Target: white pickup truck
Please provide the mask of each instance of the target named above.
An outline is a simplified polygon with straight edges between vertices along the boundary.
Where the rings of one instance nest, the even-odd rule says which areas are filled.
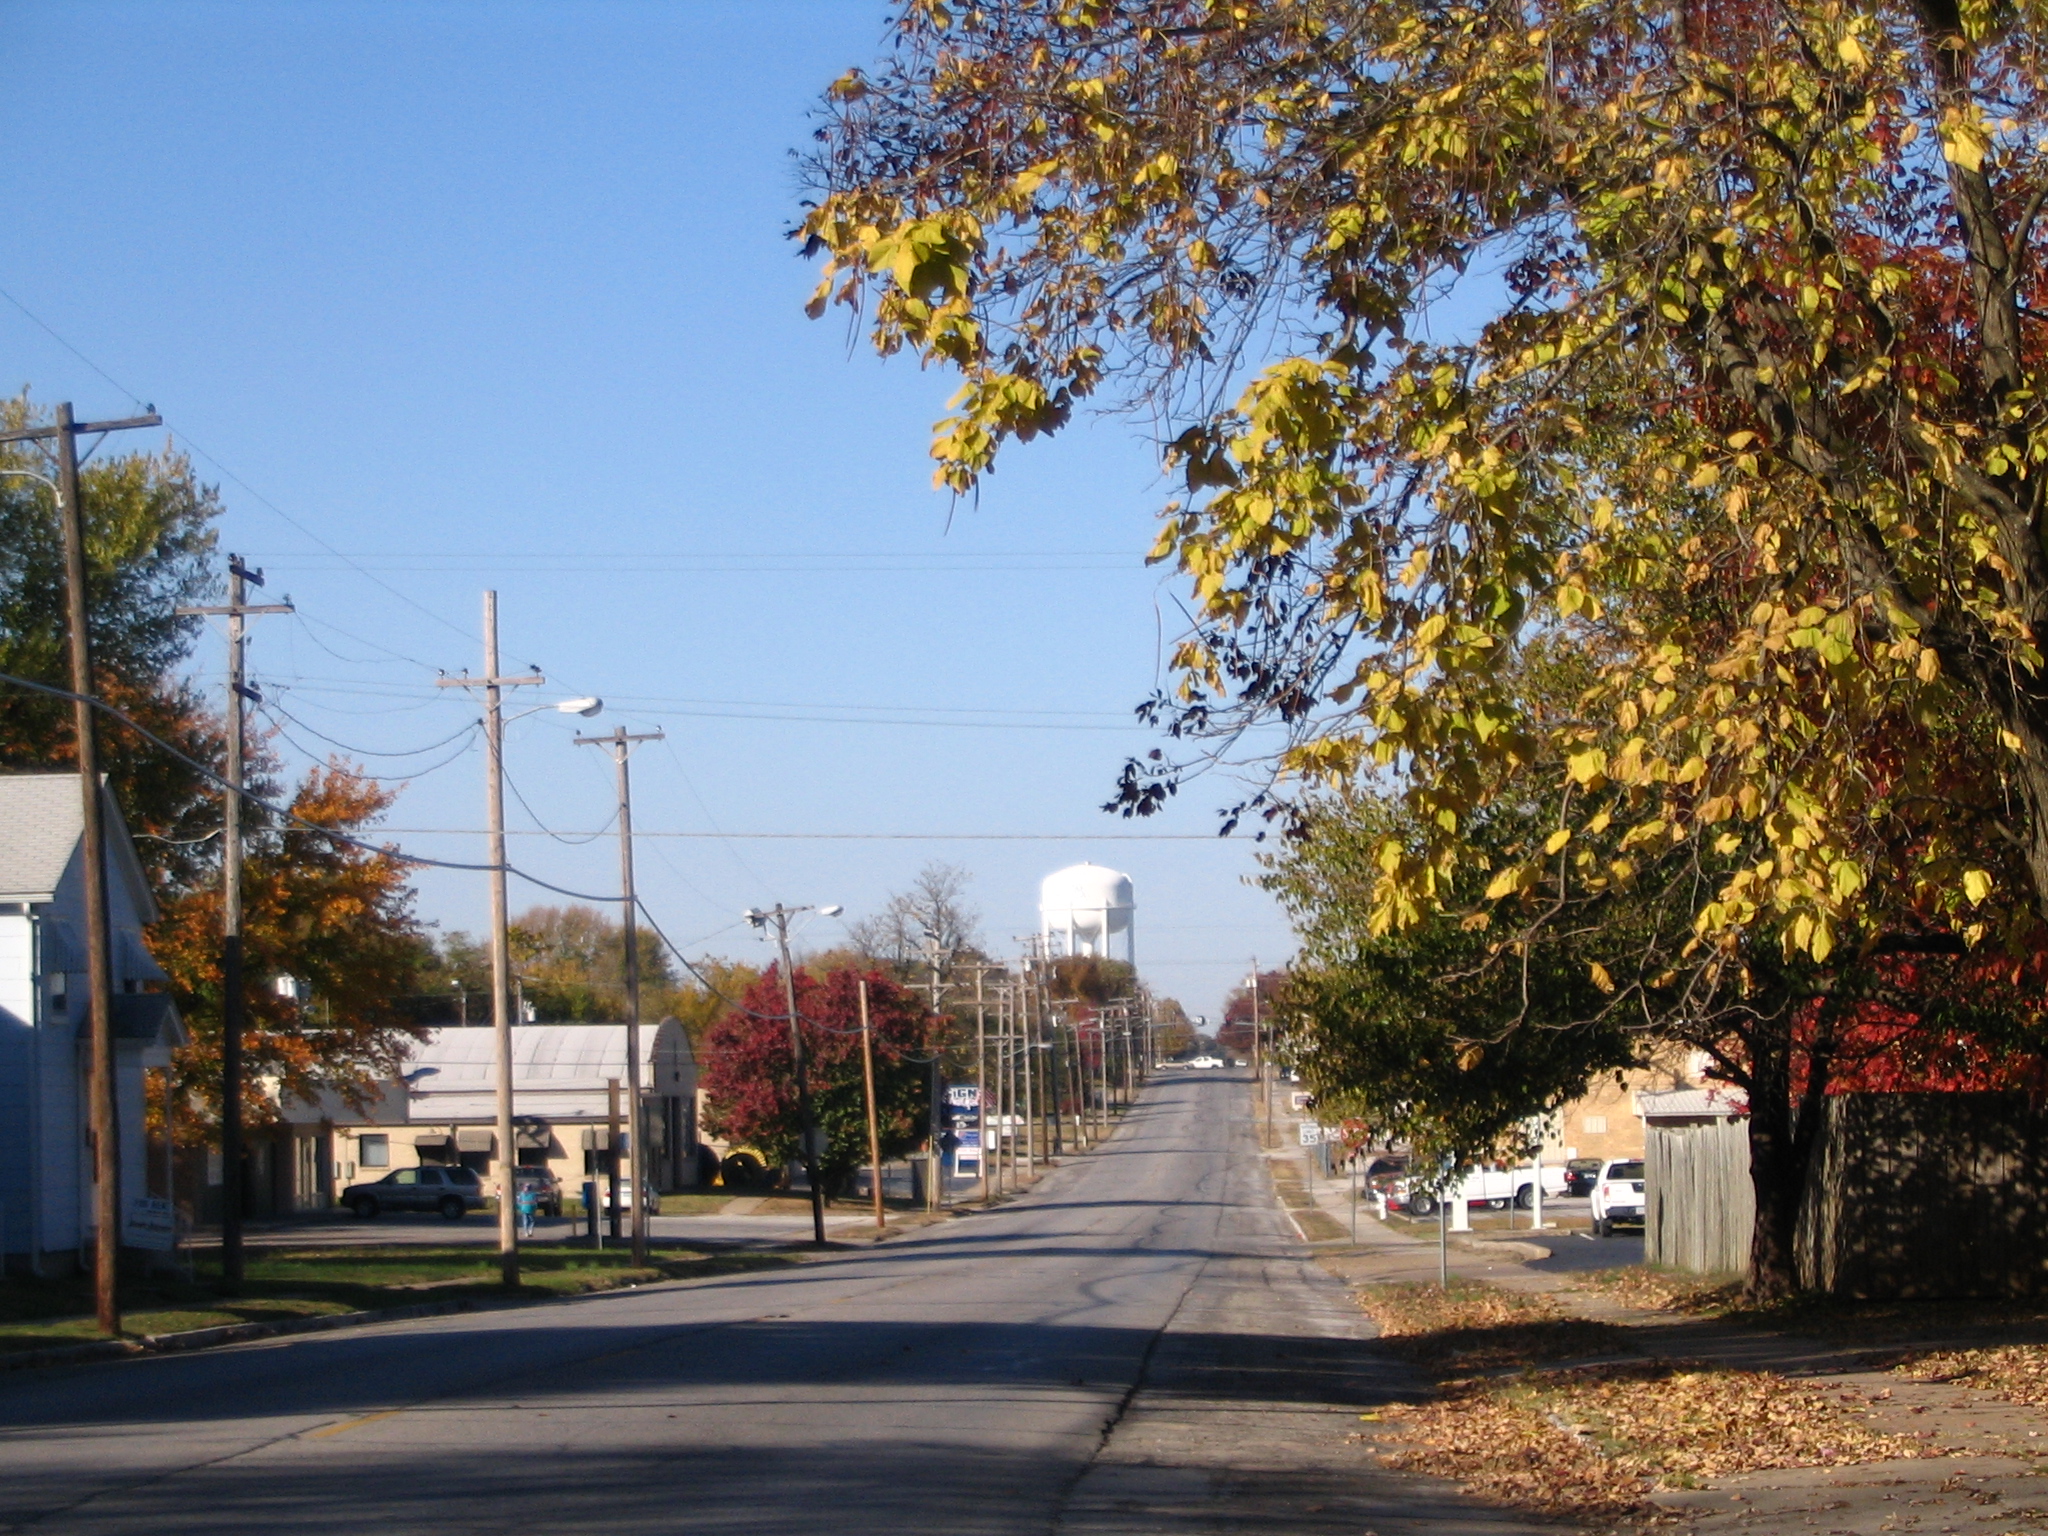
[[[1468,1171],[1462,1180],[1444,1198],[1504,1208],[1510,1204],[1525,1209],[1534,1205],[1535,1171],[1529,1164],[1510,1167],[1477,1167]],[[1419,1218],[1436,1214],[1438,1197],[1427,1191],[1413,1188],[1410,1180],[1402,1180],[1389,1194],[1388,1205]],[[1562,1163],[1545,1163],[1542,1167],[1542,1188],[1545,1198],[1561,1198],[1566,1192],[1566,1170]]]

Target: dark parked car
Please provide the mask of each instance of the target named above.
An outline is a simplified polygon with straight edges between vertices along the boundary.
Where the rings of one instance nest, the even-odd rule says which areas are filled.
[[[462,1218],[467,1211],[484,1207],[485,1197],[479,1175],[472,1169],[456,1166],[425,1166],[396,1170],[375,1182],[348,1186],[341,1200],[359,1219],[373,1219],[385,1211],[435,1211],[451,1222]]]
[[[522,1167],[515,1171],[515,1192],[531,1188],[535,1191],[537,1214],[557,1218],[562,1215],[563,1192],[561,1181],[550,1169],[539,1167]]]
[[[1565,1172],[1566,1195],[1577,1197],[1589,1196],[1598,1178],[1602,1165],[1602,1160],[1595,1158],[1577,1158],[1567,1161]]]

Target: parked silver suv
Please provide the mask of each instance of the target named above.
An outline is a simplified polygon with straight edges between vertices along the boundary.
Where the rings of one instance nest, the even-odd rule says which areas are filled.
[[[423,1166],[396,1170],[375,1182],[352,1185],[345,1190],[341,1201],[360,1219],[371,1220],[386,1211],[436,1211],[449,1221],[460,1220],[468,1210],[481,1209],[486,1202],[479,1174],[462,1166]]]

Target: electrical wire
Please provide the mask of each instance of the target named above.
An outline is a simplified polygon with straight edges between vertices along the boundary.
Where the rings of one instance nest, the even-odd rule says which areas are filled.
[[[352,658],[342,655],[310,632],[311,625],[327,629],[343,637],[382,652],[393,659],[400,660],[429,672],[437,672],[441,670],[424,661],[344,629],[327,621],[314,618],[295,608],[292,616],[310,628],[308,638],[334,659],[349,665],[371,665],[367,658]]]
[[[355,776],[381,784],[398,784],[414,782],[456,762],[466,755],[471,745],[466,741],[452,753],[438,762],[410,773],[396,774],[383,774],[371,772],[359,767],[351,767]],[[307,758],[318,759],[322,754],[316,750],[308,748],[294,737],[284,726],[273,723],[273,731]]]
[[[265,698],[258,707],[268,713],[274,713],[332,746],[357,757],[382,757],[391,758],[421,756],[439,749],[480,729],[480,722],[471,721],[449,735],[435,742],[419,748],[383,751],[358,747],[330,736],[293,715],[275,700]],[[273,684],[281,688],[289,688],[290,684]]]
[[[278,518],[363,577],[417,611],[474,644],[476,637],[376,575],[280,508],[192,438],[188,432],[165,425],[175,433],[186,446]],[[155,408],[135,394],[6,289],[0,287],[0,296],[106,382],[142,409],[154,412]]]
[[[523,796],[510,772],[501,763],[500,770],[506,784],[512,791],[514,798],[534,822],[538,831],[567,846],[585,846],[604,836],[618,820],[618,812],[615,808],[610,818],[595,831],[586,835],[565,835],[554,831],[546,825]]]
[[[224,776],[162,739],[121,710],[98,699],[0,671],[0,683],[84,704],[118,721],[220,789],[237,794],[242,801],[294,825],[286,830],[310,833],[359,850],[409,865],[473,872],[505,872],[547,890],[575,900],[616,904],[622,899],[616,895],[599,895],[563,888],[510,864],[482,864],[436,859],[411,854],[387,845],[378,845],[309,820],[242,787],[233,786]]]
[[[635,892],[634,905],[656,936],[710,994],[731,1009],[752,1018],[787,1023],[789,1015],[783,1012],[767,1013],[752,1009],[726,995],[667,937],[646,904]],[[862,1033],[858,1028],[842,1029],[827,1025],[804,1014],[799,1009],[797,1016],[800,1021],[819,1033],[846,1036]]]

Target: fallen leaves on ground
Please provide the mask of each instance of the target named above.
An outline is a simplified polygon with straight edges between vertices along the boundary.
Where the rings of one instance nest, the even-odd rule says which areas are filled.
[[[2011,1345],[1985,1348],[1915,1352],[1892,1366],[1895,1372],[1918,1380],[1954,1383],[1985,1391],[2014,1404],[2048,1406],[2048,1348],[2040,1345]]]
[[[1633,1266],[1585,1274],[1577,1278],[1577,1286],[1603,1295],[1624,1306],[1643,1310],[1680,1312],[1691,1315],[1709,1315],[1726,1311],[1740,1303],[1741,1282],[1641,1266]]]
[[[1422,1363],[1456,1362],[1461,1369],[1494,1369],[1568,1358],[1629,1352],[1625,1331],[1613,1325],[1569,1316],[1548,1296],[1508,1291],[1480,1283],[1462,1282],[1446,1290],[1423,1284],[1374,1285],[1359,1290],[1359,1303],[1378,1325],[1380,1338],[1397,1354]]]
[[[1942,1454],[1919,1440],[1872,1431],[1861,1412],[1830,1399],[1824,1387],[1765,1373],[1644,1363],[1529,1372],[1512,1379],[1450,1381],[1438,1401],[1386,1410],[1399,1443],[1385,1457],[1392,1467],[1456,1479],[1472,1491],[1498,1502],[1582,1520],[1648,1514],[1647,1495],[1657,1487],[1685,1487],[1737,1473],[1803,1467],[1829,1467]]]

